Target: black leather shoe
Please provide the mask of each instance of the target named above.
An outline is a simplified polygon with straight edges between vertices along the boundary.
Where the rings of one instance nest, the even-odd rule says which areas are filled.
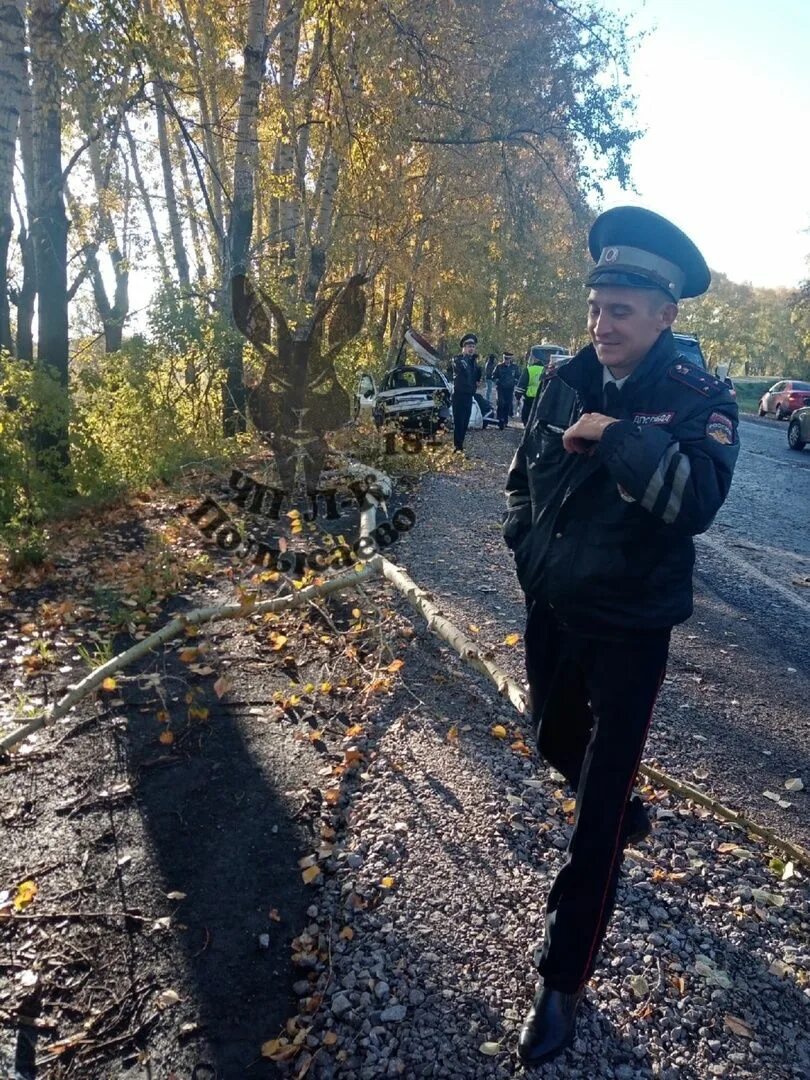
[[[624,825],[626,843],[636,845],[644,841],[650,834],[652,830],[651,822],[641,799],[637,794],[630,799]]]
[[[574,1039],[577,1008],[582,996],[582,991],[575,993],[565,993],[541,987],[525,1020],[519,1036],[518,1055],[522,1063],[527,1066],[534,1066],[553,1059],[569,1047]]]

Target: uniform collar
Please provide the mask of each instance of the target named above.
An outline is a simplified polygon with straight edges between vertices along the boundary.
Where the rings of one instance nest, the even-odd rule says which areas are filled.
[[[589,344],[558,370],[557,377],[577,392],[587,404],[601,402],[603,386],[604,370],[597,357],[593,345]],[[672,331],[668,329],[663,331],[646,356],[623,384],[622,397],[628,399],[643,391],[647,384],[654,379],[661,370],[675,361],[677,352]]]

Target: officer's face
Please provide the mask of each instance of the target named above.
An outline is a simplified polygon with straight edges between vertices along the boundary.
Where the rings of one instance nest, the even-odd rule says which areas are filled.
[[[475,351],[475,344],[471,342],[466,342],[462,347],[462,351],[464,355],[473,355]]]
[[[631,373],[651,348],[663,330],[671,325],[677,313],[677,304],[660,300],[662,295],[648,290],[623,287],[599,287],[591,290],[588,299],[588,328],[599,361],[621,377]]]

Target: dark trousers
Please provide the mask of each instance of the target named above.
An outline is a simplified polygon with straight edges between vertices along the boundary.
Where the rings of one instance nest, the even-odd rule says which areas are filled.
[[[499,386],[497,390],[497,418],[500,426],[505,427],[512,412],[512,404],[514,393],[514,387],[508,387],[503,389]]]
[[[535,397],[529,398],[524,394],[522,402],[521,413],[521,419],[524,426],[528,423],[529,415],[535,400]]]
[[[452,400],[454,427],[454,446],[456,450],[462,450],[469,425],[473,398],[472,394],[455,391]]]
[[[567,859],[554,882],[547,901],[544,943],[539,968],[546,986],[567,993],[576,992],[590,979],[614,904],[624,845],[624,820],[641,758],[656,698],[665,674],[671,630],[667,629],[624,636],[624,640],[605,640],[583,637],[563,627],[545,604],[530,602],[526,630],[526,660],[539,750],[544,759],[564,775],[576,794],[574,829],[567,850]]]

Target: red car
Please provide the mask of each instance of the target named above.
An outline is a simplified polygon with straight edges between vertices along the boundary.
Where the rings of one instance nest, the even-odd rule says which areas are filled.
[[[764,417],[769,413],[774,413],[776,420],[787,420],[796,409],[810,406],[810,382],[794,381],[782,381],[773,385],[760,399],[758,411],[760,417]]]

